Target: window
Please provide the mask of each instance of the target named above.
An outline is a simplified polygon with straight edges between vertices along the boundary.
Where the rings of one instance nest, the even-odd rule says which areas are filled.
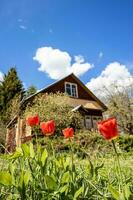
[[[102,117],[100,116],[94,116],[92,117],[93,119],[93,125],[94,129],[97,129],[97,122],[102,120]]]
[[[65,92],[70,96],[74,97],[78,97],[77,88],[77,84],[71,83],[67,83],[66,81],[65,86]]]
[[[89,129],[89,131],[92,127],[92,123],[91,116],[86,115],[85,118],[85,125],[86,129]]]
[[[68,83],[66,83],[65,88],[65,92],[69,95],[71,95],[71,85]]]

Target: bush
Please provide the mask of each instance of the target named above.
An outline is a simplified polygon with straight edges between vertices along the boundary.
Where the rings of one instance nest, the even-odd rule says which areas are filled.
[[[132,151],[133,149],[133,135],[122,135],[124,136],[120,136],[118,140],[119,145],[121,149],[127,152]]]
[[[83,153],[83,150],[88,154],[92,155],[92,157],[97,156],[102,156],[105,154],[109,156],[112,155],[113,151],[112,147],[112,143],[105,140],[102,137],[98,132],[94,132],[86,130],[78,130],[80,131],[76,131],[73,139],[71,142],[73,143],[72,144],[74,152],[75,153],[80,157],[82,158],[86,157],[85,153]],[[54,149],[56,153],[69,152],[71,147],[67,144],[69,143],[64,140],[63,136],[60,136],[54,135],[50,137],[44,137],[38,138],[39,143],[44,147],[47,148],[49,148],[49,144],[53,143]],[[125,152],[132,152],[133,146],[133,137],[131,136],[126,137],[125,135],[121,135],[123,136],[119,136],[116,140],[116,144],[119,150],[119,153]],[[36,143],[35,137],[32,141],[33,141],[35,145]],[[93,155],[92,153],[93,151]]]
[[[68,101],[69,97],[64,94],[58,93],[56,94],[47,94],[36,96],[34,100],[26,106],[26,108],[24,112],[24,116],[25,118],[38,114],[42,122],[43,121],[54,120],[56,124],[56,131],[59,135],[60,134],[60,130],[70,126],[74,128],[75,129],[79,129],[81,126],[81,121],[82,117],[79,112],[72,112],[72,106],[70,106]]]

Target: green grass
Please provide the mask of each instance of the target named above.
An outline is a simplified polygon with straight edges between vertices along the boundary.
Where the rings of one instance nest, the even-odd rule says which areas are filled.
[[[101,136],[96,133],[81,132],[75,136],[75,138],[71,140],[66,140],[62,137],[54,138],[48,138],[39,139],[39,146],[33,145],[31,143],[25,144],[12,155],[0,155],[0,199],[16,200],[21,199],[36,200],[40,199],[59,200],[83,199],[98,200],[114,200],[112,199],[121,200],[131,200],[133,197],[133,172],[132,168],[133,164],[133,152],[129,145],[132,145],[131,138],[129,138],[130,142],[122,138],[116,140],[116,143],[120,161],[121,171],[122,178],[120,177],[120,173],[115,153],[111,143],[103,140]],[[124,145],[126,146],[126,150],[124,150]],[[122,142],[119,144],[120,139]]]

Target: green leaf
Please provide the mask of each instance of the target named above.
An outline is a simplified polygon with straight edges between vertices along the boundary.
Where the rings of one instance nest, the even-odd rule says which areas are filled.
[[[23,177],[24,181],[25,186],[27,186],[31,177],[31,175],[29,171],[26,171],[24,175],[24,179]]]
[[[30,149],[28,145],[27,144],[23,144],[21,145],[23,152],[24,156],[26,157],[30,157]]]
[[[41,158],[42,166],[44,166],[47,158],[48,157],[48,153],[46,149],[45,149],[42,154]]]
[[[10,173],[12,174],[10,175],[13,175],[16,167],[14,163],[10,163],[8,168]]]
[[[55,189],[57,185],[55,181],[51,176],[47,175],[45,177],[47,186],[49,190],[54,190]]]
[[[30,157],[33,158],[34,158],[35,154],[34,150],[33,145],[34,144],[30,143]]]
[[[70,179],[70,175],[69,171],[68,171],[64,173],[61,180],[61,183],[68,183]]]
[[[74,200],[78,198],[76,197],[79,197],[80,194],[83,193],[83,189],[84,191],[83,187],[81,187],[75,192],[74,196]]]
[[[65,185],[58,190],[60,191],[58,192],[63,193],[67,190],[68,190],[69,185],[68,187],[68,185]]]
[[[22,156],[22,150],[19,148],[17,148],[15,152],[13,154],[9,155],[8,159],[11,160],[15,160],[20,157]]]
[[[6,198],[6,200],[12,200],[13,199],[13,195],[11,194],[9,194]]]
[[[42,147],[40,144],[38,144],[37,149],[37,155],[40,155]]]
[[[70,160],[66,159],[66,161],[63,161],[64,167],[66,171],[67,166],[71,165],[70,164]]]
[[[92,178],[94,175],[94,167],[89,157],[90,170],[90,174]]]
[[[24,185],[24,171],[23,169],[20,173],[20,181],[18,186],[22,189]]]
[[[119,200],[119,193],[115,188],[110,185],[108,185],[108,189],[109,191],[112,195],[114,199]]]
[[[102,168],[104,165],[104,163],[102,163],[102,164],[96,167],[95,168],[95,173],[97,177],[98,174],[98,170]]]
[[[10,173],[12,177],[12,185],[15,185],[15,178],[14,173],[16,166],[14,163],[10,163],[8,168]]]
[[[5,171],[1,171],[0,174],[0,184],[2,184],[6,186],[11,186],[12,184],[12,177],[10,173]]]
[[[18,186],[18,190],[22,191],[23,193],[23,195],[25,195],[26,187],[28,184],[31,177],[31,175],[29,171],[26,171],[22,170],[20,174],[20,177]]]
[[[131,194],[131,192],[129,186],[130,185],[125,185],[125,187],[124,187],[126,199],[130,199],[129,198]]]

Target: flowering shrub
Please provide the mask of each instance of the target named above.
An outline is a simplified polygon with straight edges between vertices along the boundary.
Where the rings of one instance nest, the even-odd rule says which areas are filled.
[[[50,120],[54,120],[56,124],[56,132],[59,136],[60,135],[61,131],[59,130],[64,129],[67,127],[72,127],[76,129],[78,129],[82,127],[81,125],[82,117],[78,111],[74,112],[71,111],[72,109],[68,102],[69,98],[65,95],[60,93],[56,94],[48,94],[37,96],[32,102],[28,104],[24,112],[24,118],[26,118],[26,119],[37,114],[39,115],[40,119],[41,120],[39,121],[46,122]]]

